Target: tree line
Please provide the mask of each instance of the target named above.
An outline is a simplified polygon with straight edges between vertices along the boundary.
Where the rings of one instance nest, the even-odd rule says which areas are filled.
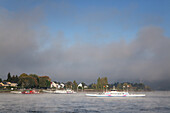
[[[92,89],[98,91],[103,91],[107,89],[109,90],[115,88],[120,91],[124,90],[135,91],[148,91],[152,89],[148,86],[142,83],[136,83],[124,82],[120,83],[118,82],[110,84],[109,85],[107,77],[98,77],[97,82],[98,83],[92,83],[89,85],[85,84],[87,83],[82,82],[82,87],[79,87],[75,79],[73,82],[69,81],[65,83],[64,82],[65,86],[64,88],[67,88],[75,90],[84,88],[84,86],[87,86],[87,89]],[[22,73],[19,77],[16,75],[11,76],[10,72],[9,74],[8,72],[7,78],[8,79],[3,81],[6,82],[13,82],[18,84],[18,88],[50,88],[51,82],[51,80],[49,76],[39,76],[35,74],[30,74]],[[0,77],[0,82],[2,82],[2,80]],[[60,82],[57,83],[60,84]]]
[[[113,84],[114,83],[110,84],[109,85],[108,81],[107,77],[103,77],[103,78],[98,77],[97,82],[97,84],[93,83],[88,86],[89,89],[95,89],[99,91],[104,90],[108,89],[106,90],[114,89],[114,88],[118,90],[119,91],[124,91],[122,90],[127,91],[127,90],[130,91],[150,91],[151,89],[151,88],[143,83],[137,83],[123,82],[121,83],[117,82]]]
[[[19,77],[16,75],[17,76],[13,75],[12,78],[10,73],[8,73],[7,78],[8,79],[3,81],[3,82],[7,82],[16,83],[18,84],[18,88],[50,88],[51,82],[51,80],[49,76],[39,76],[35,74],[29,74],[29,75],[25,73],[22,73]],[[3,80],[1,79],[0,79],[1,81]]]

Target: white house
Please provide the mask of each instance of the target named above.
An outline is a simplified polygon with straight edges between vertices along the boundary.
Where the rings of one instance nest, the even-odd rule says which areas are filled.
[[[65,85],[62,83],[60,84],[60,88],[64,88]]]
[[[51,82],[51,86],[49,87],[54,88],[54,87],[57,88],[58,84],[54,82]]]
[[[56,89],[64,88],[64,84],[62,83],[59,85],[58,83],[52,82],[51,81],[51,86],[49,87],[54,88],[58,88]]]
[[[84,87],[85,89],[89,87],[85,85]]]
[[[82,87],[83,86],[81,82],[78,86],[78,87]]]
[[[84,85],[84,87],[83,86],[83,84],[81,83],[77,86],[79,87],[83,87],[84,88],[88,88],[88,86]]]

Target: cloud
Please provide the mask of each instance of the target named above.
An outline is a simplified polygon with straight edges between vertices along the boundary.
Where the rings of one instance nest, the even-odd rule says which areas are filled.
[[[26,68],[31,68],[30,65],[34,64],[34,63],[36,60],[36,54],[39,47],[37,46],[36,27],[37,23],[40,23],[40,18],[42,17],[41,12],[37,9],[32,10],[34,11],[26,12],[19,12],[21,13],[9,12],[8,10],[2,9],[0,11],[1,18],[0,19],[0,52],[1,56],[0,59],[1,65],[0,63],[1,70],[1,74],[3,74],[8,71],[16,72],[21,71],[25,71]],[[36,26],[35,24],[36,22]]]
[[[61,57],[57,58],[57,57],[53,58],[53,63],[51,60],[51,65],[53,64],[52,72],[56,73],[56,78],[64,80],[65,79],[76,79],[90,81],[94,81],[97,77],[102,76],[108,76],[110,80],[132,80],[142,80],[146,81],[147,80],[152,81],[157,80],[170,79],[169,72],[170,74],[169,67],[170,67],[169,62],[169,54],[168,50],[170,43],[170,39],[164,36],[162,28],[156,27],[146,27],[139,31],[135,40],[130,43],[127,43],[123,40],[119,42],[110,42],[109,44],[99,45],[91,44],[87,43],[81,44],[77,43],[69,48],[64,49],[60,50],[60,54],[56,51],[56,55]],[[53,51],[51,55],[55,55],[55,52]],[[50,50],[53,48],[55,50],[53,47]]]
[[[170,55],[169,51],[170,45],[170,38],[164,36],[164,31],[162,28],[153,26],[145,27],[140,30],[133,41],[129,43],[124,40],[119,41],[115,42],[95,44],[95,40],[91,43],[83,42],[82,37],[70,46],[67,46],[69,43],[66,36],[64,31],[57,32],[55,37],[50,35],[48,28],[43,26],[41,22],[43,18],[43,14],[40,9],[34,9],[26,14],[21,12],[16,14],[15,12],[10,12],[1,8],[0,13],[0,69],[1,77],[5,78],[7,73],[10,72],[13,74],[20,74],[24,72],[29,73],[34,73],[42,75],[49,75],[53,80],[62,81],[75,80],[88,82],[88,83],[96,81],[97,77],[102,76],[107,76],[111,82],[119,80],[126,81],[133,81],[138,80],[149,81],[150,83],[154,81],[164,81],[170,80]]]

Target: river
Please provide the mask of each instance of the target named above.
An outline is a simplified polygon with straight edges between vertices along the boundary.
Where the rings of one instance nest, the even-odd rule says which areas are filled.
[[[85,94],[87,93],[67,94],[16,94],[4,93],[0,93],[0,112],[3,113],[10,113],[8,112],[17,113],[33,112],[44,113],[121,113],[119,112],[126,113],[140,113],[138,112],[147,113],[170,113],[170,92],[168,91],[155,91],[153,92],[145,92],[146,96],[147,97],[86,97]]]

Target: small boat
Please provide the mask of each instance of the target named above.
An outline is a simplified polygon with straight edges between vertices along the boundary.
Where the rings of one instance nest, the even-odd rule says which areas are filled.
[[[25,90],[27,91],[23,91],[22,94],[39,94],[39,91],[31,90]]]
[[[48,93],[59,94],[70,94],[77,93],[72,90],[68,89],[66,90],[53,90],[55,91],[49,90],[43,90],[44,93]]]
[[[128,92],[122,91],[112,90],[110,91],[96,94],[86,94],[86,96],[95,97],[144,97],[147,95],[143,94],[129,94]]]
[[[9,93],[17,94],[21,94],[23,92],[19,91],[12,91]]]
[[[52,93],[59,94],[70,94],[77,93],[72,90],[68,89],[66,90],[56,90]]]

